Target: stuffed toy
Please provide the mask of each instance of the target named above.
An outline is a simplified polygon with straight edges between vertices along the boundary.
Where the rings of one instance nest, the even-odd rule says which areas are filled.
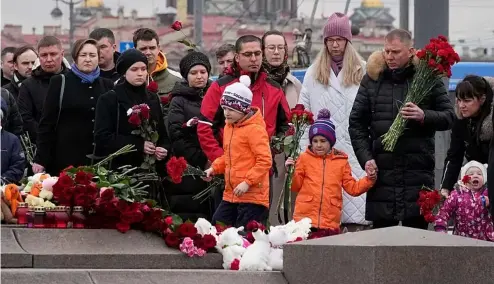
[[[239,235],[238,231],[243,231],[244,227],[235,228],[231,226],[221,233],[218,237],[216,248],[218,252],[222,254],[223,258],[223,268],[228,270],[232,268],[232,263],[235,259],[240,260],[246,249],[243,246],[244,239]]]
[[[254,229],[252,234],[255,240],[253,244],[248,247],[240,260],[239,270],[250,271],[270,271],[273,269],[268,265],[271,248],[267,231],[263,231],[258,229]]]
[[[12,224],[16,224],[18,220],[14,217],[17,210],[18,204],[23,201],[17,185],[13,184],[7,184],[1,192],[1,210],[2,214],[1,215],[1,219],[7,223]]]
[[[275,227],[271,226],[269,232],[268,236],[271,246],[268,265],[274,270],[281,271],[283,268],[283,245],[289,242],[290,235],[285,230],[280,227]]]
[[[198,231],[196,232],[202,236],[210,234],[211,235],[215,236],[218,242],[216,226],[215,228],[212,224],[210,222],[203,218],[199,218],[194,225],[197,230]]]
[[[306,240],[308,238],[310,231],[311,233],[312,222],[310,218],[304,218],[297,222],[293,220],[292,220],[286,224],[281,226],[277,226],[279,227],[286,231],[289,235],[289,242],[293,242],[297,240],[298,239]]]

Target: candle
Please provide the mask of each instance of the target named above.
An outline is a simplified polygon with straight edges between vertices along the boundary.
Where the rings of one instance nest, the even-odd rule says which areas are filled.
[[[20,202],[16,211],[15,217],[17,218],[18,222],[18,224],[20,224],[24,225],[28,223],[27,216],[28,218],[28,207],[27,203],[21,202],[21,204]]]
[[[72,219],[72,227],[80,229],[85,228],[85,217],[83,213],[84,210],[82,206],[76,206],[73,208]]]

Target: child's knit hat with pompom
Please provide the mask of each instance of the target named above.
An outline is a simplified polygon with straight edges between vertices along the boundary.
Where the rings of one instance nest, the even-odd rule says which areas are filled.
[[[321,109],[318,114],[317,119],[314,123],[309,130],[309,138],[311,142],[314,136],[320,135],[326,138],[330,143],[331,147],[335,146],[336,140],[335,127],[333,123],[330,119],[330,113],[328,109]]]
[[[253,92],[249,89],[251,82],[250,77],[245,75],[241,75],[238,82],[234,83],[226,87],[221,98],[220,103],[221,107],[225,107],[244,113],[248,113],[252,102]]]

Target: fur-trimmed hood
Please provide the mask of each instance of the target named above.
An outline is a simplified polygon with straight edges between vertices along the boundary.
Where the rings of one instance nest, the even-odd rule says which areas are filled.
[[[382,50],[378,51],[376,51],[372,53],[369,57],[367,61],[366,70],[367,75],[374,81],[378,80],[378,79],[380,75],[387,67],[384,56]],[[417,65],[419,61],[419,60],[415,55],[412,60],[413,65]]]

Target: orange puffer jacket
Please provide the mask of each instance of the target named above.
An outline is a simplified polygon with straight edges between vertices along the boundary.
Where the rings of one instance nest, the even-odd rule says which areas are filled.
[[[213,162],[212,167],[215,175],[225,173],[225,190],[223,196],[223,200],[233,203],[252,203],[269,207],[269,171],[272,165],[272,159],[268,135],[265,123],[260,111],[258,108],[253,108],[253,114],[246,115],[246,118],[234,124],[227,123],[224,129],[223,142],[223,146],[224,154]],[[233,194],[233,190],[244,181],[248,183],[250,187],[246,193],[238,197]]]
[[[340,226],[340,222],[342,207],[342,187],[349,194],[353,196],[358,196],[366,192],[373,186],[374,182],[366,176],[358,181],[352,177],[351,168],[348,161],[348,156],[343,152],[333,149],[330,154],[323,156],[319,156],[315,154],[308,148],[304,153],[301,154],[296,163],[291,187],[292,191],[298,192],[293,218],[296,222],[303,218],[307,217],[311,219],[313,227],[324,229],[338,229]]]

